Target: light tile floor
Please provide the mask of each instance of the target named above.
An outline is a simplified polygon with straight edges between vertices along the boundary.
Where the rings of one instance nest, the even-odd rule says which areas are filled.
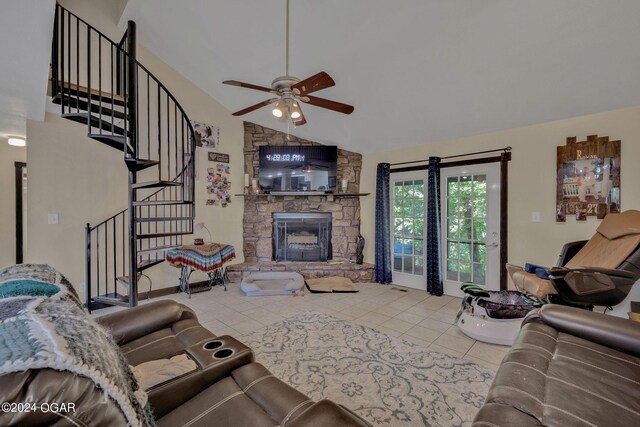
[[[397,337],[433,350],[473,361],[488,368],[497,369],[509,347],[478,342],[464,335],[454,323],[461,299],[448,296],[434,297],[423,291],[400,287],[367,283],[358,285],[360,293],[326,294],[312,294],[307,292],[304,296],[281,296],[247,297],[241,294],[238,283],[229,283],[227,293],[219,286],[214,287],[211,291],[193,294],[191,300],[183,293],[152,299],[174,299],[194,309],[201,323],[217,335],[231,335],[236,337],[292,316],[313,310],[330,314],[338,318],[377,329],[392,337]],[[98,316],[122,309],[117,306],[93,312]],[[142,305],[150,300],[141,300]]]

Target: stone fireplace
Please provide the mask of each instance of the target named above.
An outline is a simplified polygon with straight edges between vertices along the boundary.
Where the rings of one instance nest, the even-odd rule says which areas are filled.
[[[306,278],[328,276],[345,276],[355,281],[368,282],[373,281],[373,264],[360,265],[343,261],[355,259],[358,237],[360,233],[360,204],[359,189],[362,158],[360,154],[338,148],[337,167],[337,181],[347,180],[347,194],[306,195],[302,194],[244,194],[243,233],[243,251],[245,263],[230,266],[228,270],[232,276],[254,271],[298,271]],[[263,145],[321,145],[314,142],[305,140],[248,122],[244,122],[245,133],[244,138],[245,172],[252,178],[257,178],[259,170],[259,147]],[[299,214],[325,216],[320,229],[317,222],[314,229],[295,228],[306,223],[294,223],[292,219]],[[282,231],[279,219],[280,214],[286,215],[288,231],[292,225],[295,232],[285,238],[287,251],[286,255],[282,255],[283,236],[278,234]],[[331,259],[340,261],[335,263],[326,263]],[[322,242],[326,235],[327,243]]]
[[[331,229],[330,246],[332,250],[327,259],[336,258],[355,259],[357,238],[360,233],[360,200],[358,196],[330,195],[294,195],[261,194],[244,196],[243,245],[245,262],[269,262],[275,260],[273,239],[274,213],[329,213],[331,217]],[[245,171],[251,178],[258,177],[259,167],[259,146],[264,145],[320,145],[320,144],[292,136],[288,139],[283,133],[245,121],[245,143],[244,147],[245,159]],[[347,179],[347,193],[359,193],[360,174],[362,163],[362,155],[338,148],[337,168],[338,182]]]
[[[281,261],[323,262],[332,258],[331,232],[332,226],[332,212],[279,212],[273,214],[273,231],[272,236],[274,261]]]

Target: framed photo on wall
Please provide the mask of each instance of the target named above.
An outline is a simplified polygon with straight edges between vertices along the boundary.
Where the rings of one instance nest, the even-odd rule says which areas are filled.
[[[585,221],[588,216],[595,216],[601,220],[609,212],[620,212],[620,176],[621,140],[609,141],[609,137],[600,137],[591,134],[586,141],[578,142],[576,137],[569,137],[565,146],[557,146],[557,178],[556,201],[556,222],[565,222],[567,216],[575,216],[577,221]]]
[[[193,126],[196,138],[196,146],[201,147],[211,148],[215,148],[219,147],[219,128],[214,125],[192,121],[191,122],[192,126]]]

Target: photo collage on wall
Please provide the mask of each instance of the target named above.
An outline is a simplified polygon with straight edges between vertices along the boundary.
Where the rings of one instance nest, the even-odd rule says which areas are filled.
[[[231,196],[230,192],[231,188],[229,159],[229,155],[220,153],[208,152],[208,161],[212,163],[214,167],[207,167],[207,185],[206,185],[208,196],[206,203],[209,206],[219,206],[226,207],[231,201]]]

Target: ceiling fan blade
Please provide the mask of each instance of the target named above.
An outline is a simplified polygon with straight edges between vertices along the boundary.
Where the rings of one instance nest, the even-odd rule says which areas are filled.
[[[255,85],[247,83],[237,81],[233,80],[227,80],[222,82],[224,84],[241,87],[257,90],[271,93],[275,93],[277,94],[278,92],[270,88]]]
[[[292,89],[296,89],[299,91],[299,95],[303,95],[317,91],[334,86],[336,85],[334,81],[326,72],[322,71],[319,73],[299,82],[292,86]]]
[[[270,104],[275,102],[280,98],[272,98],[251,106],[233,113],[232,115],[236,116],[240,116],[246,114],[250,112],[258,109],[262,107]]]
[[[345,114],[351,114],[354,110],[353,106],[329,100],[322,98],[311,96],[307,96],[308,101],[304,101],[301,97],[301,101],[305,102],[309,104],[323,108],[329,109],[335,111]]]
[[[295,127],[301,126],[307,123],[306,119],[301,109],[300,112],[300,117],[296,119],[291,118],[294,126]]]

